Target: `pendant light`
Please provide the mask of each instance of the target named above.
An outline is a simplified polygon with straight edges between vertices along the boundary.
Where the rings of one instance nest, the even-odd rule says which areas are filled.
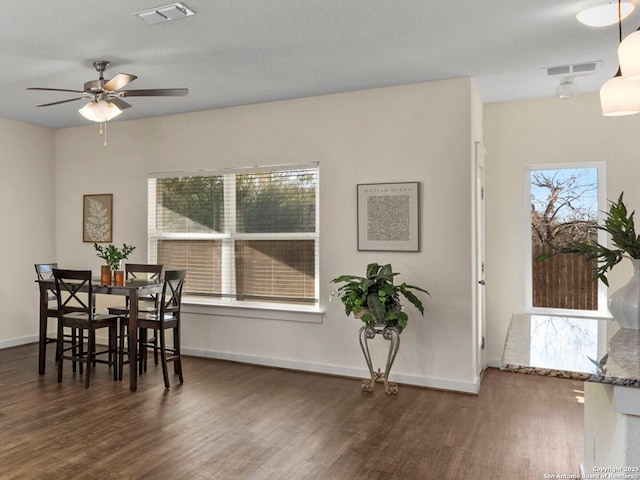
[[[640,85],[633,82],[626,81],[622,74],[621,68],[619,68],[615,76],[603,84],[600,90],[600,97],[602,113],[605,116],[622,116],[640,113]],[[618,0],[618,15],[619,43],[622,44],[622,25],[621,0]]]
[[[640,81],[640,29],[627,36],[620,44],[618,50],[618,57],[620,66],[625,79],[631,81]]]
[[[640,85],[634,83],[626,80],[621,74],[621,70],[619,68],[616,75],[603,84],[600,90],[601,109],[604,116],[622,116],[640,113]]]
[[[582,24],[593,27],[603,27],[615,24],[621,20],[626,18],[635,10],[635,5],[629,1],[622,1],[620,10],[620,14],[618,14],[617,6],[613,1],[608,0],[586,9],[578,13],[576,17]]]

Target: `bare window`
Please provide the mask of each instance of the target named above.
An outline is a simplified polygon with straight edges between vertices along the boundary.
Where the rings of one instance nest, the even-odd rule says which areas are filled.
[[[531,307],[538,308],[595,311],[599,310],[599,282],[592,280],[597,263],[575,254],[557,254],[543,261],[537,261],[539,256],[546,253],[552,253],[559,247],[565,246],[569,243],[584,240],[590,237],[597,241],[597,231],[594,227],[598,220],[600,194],[599,189],[599,170],[596,166],[583,168],[557,168],[531,169],[529,174],[531,251],[529,260],[531,273]]]
[[[261,302],[318,305],[318,263],[317,174],[319,170],[315,167],[238,170],[206,174],[195,173],[149,179],[149,253],[151,260],[173,268],[186,268],[188,273],[184,289],[185,294],[227,302]]]

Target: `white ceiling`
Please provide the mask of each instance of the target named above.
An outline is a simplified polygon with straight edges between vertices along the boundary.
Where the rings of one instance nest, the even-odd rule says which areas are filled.
[[[0,15],[0,117],[55,128],[81,126],[89,123],[76,112],[86,102],[82,101],[38,108],[34,105],[72,98],[74,94],[24,90],[28,87],[82,89],[84,82],[98,78],[92,64],[96,60],[110,60],[106,79],[121,71],[139,76],[127,89],[188,87],[191,93],[186,97],[160,98],[126,98],[131,105],[116,121],[418,82],[468,76],[473,77],[484,103],[552,96],[561,78],[544,76],[543,67],[603,60],[601,72],[574,78],[581,93],[595,91],[617,71],[618,27],[590,28],[577,23],[575,14],[594,0],[184,0],[184,4],[196,12],[195,16],[149,26],[131,13],[171,3],[163,0],[3,0]],[[623,36],[640,26],[638,10],[623,25]]]

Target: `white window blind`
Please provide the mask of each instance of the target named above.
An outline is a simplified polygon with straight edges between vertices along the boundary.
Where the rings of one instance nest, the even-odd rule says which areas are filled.
[[[185,295],[211,298],[227,302],[261,302],[318,305],[318,169],[316,165],[307,166],[240,169],[210,172],[152,175],[148,182],[149,202],[149,254],[151,262],[164,264],[165,268],[186,268],[188,272],[184,290]]]

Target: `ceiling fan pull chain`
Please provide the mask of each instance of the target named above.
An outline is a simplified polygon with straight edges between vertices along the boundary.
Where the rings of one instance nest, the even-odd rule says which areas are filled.
[[[100,136],[104,136],[104,140],[103,147],[107,149],[107,123],[105,120],[104,122],[100,122],[100,126],[99,133]]]
[[[104,140],[103,147],[106,148],[107,148],[107,121],[105,121],[103,122],[104,128]],[[102,129],[101,127],[101,131],[102,133]]]

